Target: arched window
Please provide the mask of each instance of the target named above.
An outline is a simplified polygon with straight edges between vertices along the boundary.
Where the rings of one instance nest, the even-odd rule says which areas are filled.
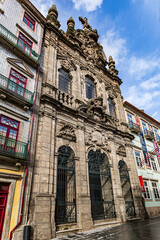
[[[109,111],[110,115],[113,117],[115,117],[115,105],[112,98],[109,97],[108,99]]]
[[[95,84],[93,80],[88,77],[85,77],[85,81],[86,93],[86,98],[91,99],[95,98],[96,97],[96,93]]]
[[[60,69],[59,72],[59,86],[58,88],[63,91],[67,93],[70,93],[71,87],[71,80],[69,76],[69,73],[63,69]]]
[[[71,223],[76,222],[76,199],[75,178],[75,161],[74,157],[75,157],[73,150],[70,147],[66,146],[61,146],[58,151],[57,180],[57,184],[56,205],[56,217],[55,215],[56,224],[58,224]]]
[[[109,163],[107,156],[99,151],[90,150],[88,154],[89,164],[88,162],[89,172],[89,182],[90,190],[91,208],[91,212],[93,220],[100,219],[105,219],[114,218],[115,216],[115,211],[113,195],[112,186],[111,175]]]
[[[119,163],[119,170],[120,178],[121,182],[122,192],[124,198],[126,209],[126,213],[128,217],[136,216],[135,215],[135,210],[133,198],[131,186],[130,181],[128,169],[126,163],[124,161],[120,160]]]

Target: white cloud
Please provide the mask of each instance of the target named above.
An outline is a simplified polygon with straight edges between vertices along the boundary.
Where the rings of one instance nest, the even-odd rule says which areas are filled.
[[[116,64],[117,64],[123,61],[127,54],[127,50],[126,41],[125,39],[120,37],[119,33],[113,29],[112,29],[108,31],[107,32],[101,39],[101,43],[103,47],[107,57],[111,55],[116,62]]]
[[[75,8],[78,9],[83,8],[87,11],[90,12],[95,10],[99,7],[100,8],[103,1],[104,0],[73,0],[71,1],[75,4]]]
[[[136,80],[141,80],[148,75],[152,74],[157,68],[160,68],[160,59],[152,58],[151,57],[139,58],[134,56],[129,59],[128,73]]]
[[[138,85],[139,86],[132,85],[134,86],[129,87],[127,95],[125,100],[126,100],[134,105],[139,108],[142,108],[146,110],[150,110],[151,109],[157,105],[159,105],[159,102],[156,101],[157,97],[159,97],[160,95],[160,91],[154,90],[156,91],[150,91],[146,92]]]
[[[152,115],[153,119],[158,113],[158,111],[157,111],[153,113]]]
[[[144,89],[149,90],[159,87],[160,90],[160,74],[156,74],[156,75],[152,77],[145,81],[141,82],[140,86]]]

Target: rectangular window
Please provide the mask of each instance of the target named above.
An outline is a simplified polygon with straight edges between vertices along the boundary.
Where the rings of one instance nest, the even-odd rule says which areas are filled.
[[[34,32],[35,26],[35,21],[25,12],[24,15],[23,20]]]
[[[10,81],[8,85],[8,89],[12,91],[17,93],[18,95],[23,96],[24,94],[24,89],[26,88],[27,78],[25,77],[24,76],[13,69],[11,69],[9,79],[13,81],[12,82]]]
[[[86,94],[86,98],[91,99],[95,98],[96,96],[95,87],[95,83],[90,78],[86,77],[85,80]]]
[[[133,122],[132,115],[128,113],[127,114],[128,118],[128,122],[131,123]]]
[[[146,123],[142,122],[143,129],[145,134],[149,133],[148,132],[147,128]]]
[[[142,160],[139,152],[135,151],[135,156],[137,164],[138,167],[142,167]]]
[[[159,190],[157,186],[157,182],[152,182],[152,186],[155,199],[156,199],[160,200],[160,195]]]
[[[66,71],[62,69],[60,69],[59,72],[59,89],[67,93],[70,93],[70,90],[71,80],[69,76],[69,73]]]
[[[145,180],[143,181],[144,183],[145,192],[142,194],[144,194],[144,198],[147,200],[151,200],[151,195],[149,190],[148,181]]]
[[[33,42],[32,42],[25,36],[24,36],[20,31],[19,36],[18,38],[24,43],[32,49]],[[21,45],[20,42],[17,44]],[[22,46],[20,47],[25,47],[23,46]]]
[[[157,129],[154,129],[154,133],[157,141],[159,141],[160,139]]]
[[[152,169],[155,171],[157,171],[157,167],[155,162],[155,158],[152,156],[150,159]]]

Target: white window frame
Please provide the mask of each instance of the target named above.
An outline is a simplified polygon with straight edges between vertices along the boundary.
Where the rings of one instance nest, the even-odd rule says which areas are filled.
[[[158,183],[159,182],[153,181],[151,182],[154,196],[155,200],[160,200],[160,192],[158,186],[157,182]],[[154,183],[156,186],[153,186]]]
[[[157,172],[158,170],[158,168],[156,163],[155,156],[151,156],[150,158],[150,162],[152,170],[153,170]]]
[[[142,168],[143,168],[142,160],[141,153],[141,152],[135,149],[134,150],[134,154],[136,162],[137,167]],[[138,164],[137,157],[139,161],[140,161],[141,165],[138,165]],[[140,154],[139,155],[139,157],[136,156],[136,153]]]
[[[143,180],[145,191],[143,194],[143,195],[146,201],[147,200],[152,200],[152,197],[151,192],[149,186],[149,181],[145,179],[143,179]],[[148,193],[149,197],[147,195]],[[146,184],[146,185],[145,186],[145,184]]]

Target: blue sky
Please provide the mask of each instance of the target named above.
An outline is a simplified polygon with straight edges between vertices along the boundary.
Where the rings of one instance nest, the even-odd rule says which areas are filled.
[[[78,16],[87,17],[89,22],[92,27],[97,29],[100,36],[99,40],[103,47],[106,54],[107,58],[112,55],[116,63],[116,67],[119,72],[119,76],[123,82],[121,86],[123,98],[144,111],[159,121],[160,121],[160,0],[30,0],[40,11],[45,17],[49,8],[55,3],[59,14],[58,19],[61,24],[61,29],[66,30],[66,23],[70,16],[72,16],[76,23],[75,28],[82,28],[82,26],[78,19]]]

